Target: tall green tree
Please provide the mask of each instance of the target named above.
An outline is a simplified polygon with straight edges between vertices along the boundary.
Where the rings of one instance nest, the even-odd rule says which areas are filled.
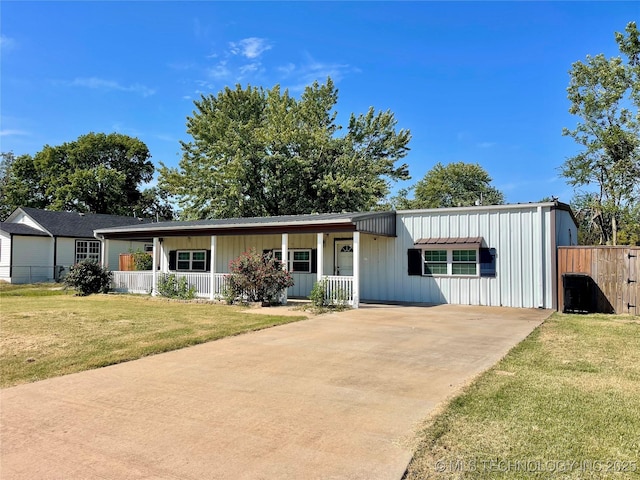
[[[34,156],[24,155],[18,157],[3,155],[2,173],[2,207],[12,210],[20,206],[30,206],[55,210],[129,215],[151,204],[149,197],[155,190],[148,192],[144,197],[140,186],[151,180],[154,172],[147,146],[139,139],[120,134],[89,133],[73,141],[57,146],[46,146]]]
[[[48,199],[46,195],[45,189],[42,183],[40,174],[36,169],[33,158],[29,155],[25,155],[15,156],[12,151],[0,154],[0,219],[4,220],[19,206],[38,208],[45,208],[48,204]]]
[[[571,104],[569,112],[581,118],[575,128],[563,130],[563,135],[572,137],[582,148],[581,152],[565,161],[561,168],[562,174],[573,187],[596,186],[595,194],[590,196],[591,212],[598,217],[591,224],[598,227],[602,243],[618,244],[618,234],[621,220],[625,213],[634,209],[640,194],[640,117],[638,111],[640,103],[640,41],[636,24],[632,22],[626,26],[625,34],[617,32],[615,37],[621,52],[627,59],[626,63],[621,57],[606,58],[603,54],[587,57],[585,62],[575,62],[570,71],[570,82],[567,92]],[[605,219],[609,226],[604,227]]]
[[[504,194],[490,184],[492,180],[488,173],[478,164],[459,162],[452,163],[445,165],[439,162],[420,180],[410,189],[400,191],[398,196],[393,200],[397,209],[416,208],[434,208],[472,206],[478,204],[487,205],[500,204],[504,203]],[[414,190],[414,199],[407,199],[409,190]]]
[[[298,100],[277,85],[269,90],[249,86],[224,89],[216,95],[203,96],[194,102],[196,109],[187,120],[187,131],[193,140],[182,143],[183,156],[177,168],[161,167],[159,185],[177,199],[182,209],[182,216],[187,219],[259,216],[372,209],[388,193],[391,181],[409,178],[407,164],[396,165],[409,151],[410,131],[398,129],[393,113],[370,110],[365,114],[351,116],[346,129],[336,123],[337,90],[330,77],[325,84],[314,83],[306,88]]]

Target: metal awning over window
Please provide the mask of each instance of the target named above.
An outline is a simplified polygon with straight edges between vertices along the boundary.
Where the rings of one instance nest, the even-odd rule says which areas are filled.
[[[440,238],[422,238],[417,240],[414,245],[424,248],[446,248],[469,249],[478,249],[482,247],[484,243],[483,237],[442,237]]]

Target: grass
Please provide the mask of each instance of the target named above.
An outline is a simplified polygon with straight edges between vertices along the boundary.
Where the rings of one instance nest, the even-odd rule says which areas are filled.
[[[627,316],[555,314],[493,368],[481,376],[438,414],[425,422],[418,435],[418,448],[405,476],[409,480],[440,478],[572,478],[640,478],[640,317]]]
[[[247,314],[243,308],[216,304],[172,301],[144,296],[114,295],[93,295],[79,298],[57,286],[45,285],[20,285],[0,284],[0,387],[6,387],[114,364],[242,333],[300,320],[306,317]]]

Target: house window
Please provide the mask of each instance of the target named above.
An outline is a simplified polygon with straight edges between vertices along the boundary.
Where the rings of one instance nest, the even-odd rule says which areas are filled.
[[[177,270],[182,271],[206,271],[206,250],[202,250],[198,251],[177,251]]]
[[[76,240],[75,248],[76,246],[75,258],[76,264],[85,260],[90,260],[95,262],[99,262],[100,256],[100,241]]]
[[[447,250],[424,250],[424,275],[447,275]]]
[[[477,276],[478,272],[478,251],[474,249],[472,250],[424,250],[423,255],[423,274],[431,276],[441,275],[458,276]]]
[[[476,250],[452,250],[452,275],[477,275],[477,259],[478,255]]]
[[[144,252],[151,253],[153,252],[153,244],[144,244]]]
[[[304,273],[308,273],[312,271],[312,257],[310,249],[288,249],[287,270],[291,272]],[[278,261],[282,261],[282,250],[274,250],[274,256]]]

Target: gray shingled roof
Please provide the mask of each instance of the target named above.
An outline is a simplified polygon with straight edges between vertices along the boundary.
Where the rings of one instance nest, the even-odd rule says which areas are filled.
[[[47,233],[24,224],[14,223],[0,222],[0,230],[7,233],[12,234],[28,236],[42,236],[46,237],[50,236]]]
[[[94,236],[94,230],[104,228],[131,225],[137,225],[143,223],[149,223],[151,220],[132,217],[102,214],[81,214],[74,212],[64,212],[43,210],[27,207],[20,207],[24,212],[54,236],[69,237],[82,237],[89,238]]]

